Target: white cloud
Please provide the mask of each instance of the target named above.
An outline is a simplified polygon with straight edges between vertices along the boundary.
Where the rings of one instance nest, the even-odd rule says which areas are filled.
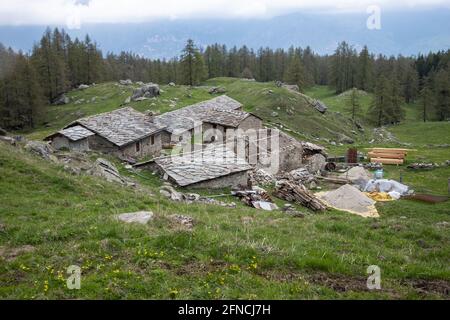
[[[395,1],[381,0],[256,0],[31,0],[16,0],[14,1],[0,1],[0,25],[22,25],[37,24],[41,25],[58,24],[64,24],[72,28],[79,28],[82,23],[117,23],[150,21],[161,18],[171,19],[204,17],[213,18],[262,18],[300,10],[313,10],[322,12],[347,11],[355,11],[364,12],[369,5],[379,5],[382,10],[419,8],[424,7],[443,7],[450,8],[450,0],[399,0]]]

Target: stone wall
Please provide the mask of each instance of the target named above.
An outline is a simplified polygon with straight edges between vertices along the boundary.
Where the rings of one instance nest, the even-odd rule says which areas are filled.
[[[247,185],[248,179],[248,171],[239,172],[209,180],[200,182],[188,186],[186,187],[193,188],[216,189],[223,188],[232,187],[230,188],[236,187],[239,185]]]
[[[137,158],[147,156],[159,156],[162,148],[161,133],[156,133],[158,134],[153,135],[153,145],[152,142],[152,136],[143,139],[137,142],[133,143],[121,148],[120,152],[125,156],[128,156]],[[140,143],[139,151],[137,151],[136,146],[137,143]]]

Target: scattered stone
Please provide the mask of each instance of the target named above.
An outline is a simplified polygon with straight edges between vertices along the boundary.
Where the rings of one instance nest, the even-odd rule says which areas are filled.
[[[84,84],[80,84],[78,87],[78,89],[83,90],[88,88],[91,86]]]
[[[80,98],[82,99],[78,99],[77,102],[76,100],[74,104],[77,105],[81,104],[85,102],[85,99],[84,98]]]
[[[192,217],[178,214],[173,214],[169,216],[169,219],[174,222],[181,225],[189,230],[192,230],[194,225],[194,220]]]
[[[126,80],[119,80],[119,84],[129,86],[127,85],[131,85],[133,84],[132,80],[128,79]]]
[[[134,90],[132,95],[131,98],[132,101],[141,101],[137,99],[148,98],[152,98],[160,95],[160,89],[158,85],[157,84],[149,83],[139,88]]]
[[[153,212],[149,211],[138,211],[140,212],[129,213],[125,213],[118,215],[118,219],[123,222],[128,223],[134,223],[147,224],[153,217]]]
[[[137,81],[136,84],[136,85],[143,86],[144,84],[145,83],[141,81]]]
[[[414,163],[407,166],[408,169],[419,170],[431,170],[436,168],[445,167],[450,165],[450,160],[447,160],[441,164],[435,163]]]
[[[57,98],[54,100],[53,104],[56,105],[64,105],[70,103],[70,98],[65,95],[66,94],[63,94],[61,95]]]
[[[131,96],[129,97],[127,97],[124,102],[125,104],[129,104],[131,101]]]
[[[176,86],[174,82],[170,82],[168,85],[172,87]]]
[[[271,113],[272,118],[273,117],[278,117],[278,112],[274,111]]]

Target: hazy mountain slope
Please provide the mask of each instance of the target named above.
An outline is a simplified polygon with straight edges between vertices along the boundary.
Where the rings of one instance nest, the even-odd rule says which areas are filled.
[[[216,19],[159,21],[149,23],[123,24],[85,25],[79,30],[69,30],[70,35],[84,36],[87,32],[98,42],[104,51],[118,52],[122,50],[135,52],[146,56],[157,57],[177,57],[187,38],[193,38],[200,46],[218,42],[229,46],[245,44],[256,49],[261,46],[280,47],[286,48],[290,46],[310,46],[319,53],[331,53],[339,41],[346,40],[358,47],[367,44],[373,53],[400,54],[407,55],[450,48],[450,9],[418,11],[407,10],[399,12],[382,12],[381,20],[382,30],[368,30],[365,25],[369,14],[325,14],[299,13],[276,17],[270,19],[220,20]],[[0,30],[0,41],[19,49],[30,50],[34,41],[38,40],[45,28],[33,26],[9,27],[2,26]]]

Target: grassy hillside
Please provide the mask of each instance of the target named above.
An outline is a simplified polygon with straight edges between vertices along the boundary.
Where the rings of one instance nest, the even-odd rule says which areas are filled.
[[[294,218],[280,211],[264,212],[239,205],[236,209],[207,205],[174,203],[158,197],[158,182],[148,173],[145,178],[136,177],[141,187],[134,190],[86,176],[71,176],[59,166],[37,158],[20,149],[0,144],[0,284],[0,298],[46,299],[51,298],[195,298],[248,298],[252,299],[345,298],[447,298],[450,278],[448,259],[450,255],[448,225],[441,224],[448,219],[448,204],[428,205],[405,200],[377,205],[382,217],[377,221],[335,211],[318,214],[307,213],[305,218]],[[114,219],[116,214],[139,210],[152,210],[157,216],[145,226],[122,224]],[[373,264],[380,265],[382,272],[382,291],[366,290],[366,268]],[[67,267],[74,264],[82,267],[82,290],[67,290],[65,284]],[[167,216],[176,213],[192,216],[196,222],[193,231],[188,231],[170,221]]]
[[[0,298],[50,299],[85,298],[125,299],[138,298],[162,298],[217,299],[238,298],[259,299],[392,298],[396,299],[449,298],[450,274],[448,263],[450,256],[450,206],[449,202],[434,205],[406,200],[378,203],[379,220],[367,219],[333,210],[318,215],[299,207],[305,214],[305,218],[295,218],[280,211],[265,212],[239,204],[235,210],[219,206],[171,202],[159,196],[160,179],[148,172],[143,172],[141,177],[131,174],[117,161],[120,172],[137,181],[139,188],[124,187],[89,176],[75,176],[66,172],[62,166],[42,160],[22,150],[0,142]],[[209,80],[204,87],[162,86],[163,92],[160,98],[129,104],[141,111],[149,109],[164,112],[210,98],[209,87],[218,85],[226,88],[227,94],[243,103],[245,108],[262,116],[268,124],[278,123],[299,132],[297,136],[327,145],[331,154],[343,154],[349,145],[333,146],[326,142],[334,138],[330,131],[340,132],[350,135],[353,128],[344,114],[342,100],[325,87],[316,87],[307,93],[328,103],[330,111],[324,116],[309,107],[299,95],[269,83],[258,83],[226,78]],[[78,90],[69,93],[73,103],[63,106],[49,106],[36,130],[26,133],[28,138],[39,139],[80,117],[118,108],[131,93],[132,89],[107,82],[82,91]],[[450,144],[449,123],[421,123],[409,118],[405,123],[388,129],[399,140],[419,150],[408,155],[408,161],[442,161],[450,159],[449,148],[436,145]],[[411,171],[402,166],[385,166],[386,176],[399,180],[401,174],[404,182],[419,191],[446,195],[450,167],[427,171]],[[116,214],[151,209],[156,217],[145,226],[122,224],[115,219]],[[66,268],[71,265],[82,266],[81,290],[68,290],[65,284]],[[374,264],[381,267],[382,291],[370,291],[366,289],[367,267]],[[194,218],[194,230],[188,230],[170,220],[170,214],[184,214]],[[359,150],[371,146],[372,128],[366,125],[366,133],[356,137]],[[203,190],[201,194],[219,194],[227,190]],[[397,145],[386,141],[376,146]],[[74,104],[79,98],[89,102]],[[237,201],[227,196],[223,201]],[[276,200],[281,207],[285,202]]]
[[[352,133],[356,129],[349,119],[337,113],[332,112],[322,115],[307,104],[303,97],[284,88],[277,88],[274,83],[265,83],[253,82],[231,78],[216,78],[206,82],[204,86],[197,87],[177,86],[161,86],[162,94],[158,98],[127,104],[140,111],[151,110],[161,112],[169,111],[215,97],[207,92],[211,86],[220,86],[228,90],[226,94],[242,103],[245,110],[253,112],[260,116],[270,125],[282,124],[285,130],[289,130],[293,134],[306,139],[315,140],[322,138],[334,139],[337,133],[343,133],[355,139],[361,139]],[[26,133],[32,138],[40,139],[78,118],[102,112],[110,111],[119,108],[132,93],[134,86],[121,86],[115,83],[103,83],[84,90],[75,90],[69,93],[71,103],[61,106],[48,106],[39,121],[39,128],[31,133]]]

